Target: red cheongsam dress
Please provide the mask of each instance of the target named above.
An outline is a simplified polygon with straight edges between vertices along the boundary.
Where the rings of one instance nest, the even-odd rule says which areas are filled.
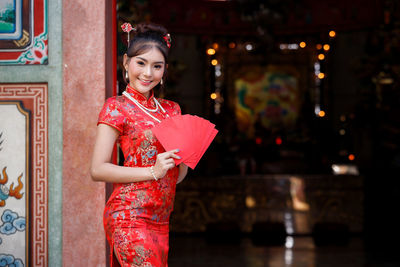
[[[169,243],[169,218],[173,208],[176,185],[179,171],[177,166],[169,170],[164,178],[156,180],[119,184],[114,184],[114,189],[106,205],[103,218],[106,236],[111,248],[111,266],[118,266],[115,255],[123,267],[128,266],[162,267],[167,266]],[[130,99],[125,96],[118,96],[107,99],[100,113],[98,123],[106,124],[119,131],[119,142],[125,158],[124,167],[149,167],[155,164],[157,154],[165,151],[161,144],[152,133],[151,128],[159,122],[144,112]],[[180,114],[180,108],[177,103],[162,99],[157,99],[166,112],[165,114],[160,108],[150,114],[159,120],[165,119],[167,115],[172,116]],[[151,110],[156,109],[153,92],[148,99],[128,85],[126,92],[144,106]]]

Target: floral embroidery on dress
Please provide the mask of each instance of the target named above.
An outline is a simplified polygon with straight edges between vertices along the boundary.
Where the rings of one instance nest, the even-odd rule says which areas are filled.
[[[110,244],[112,254],[114,247],[122,266],[167,266],[168,252],[169,217],[172,212],[177,178],[179,172],[177,166],[167,172],[166,176],[158,180],[121,184],[114,184],[114,190],[106,205],[104,213],[104,225],[107,239]],[[151,129],[157,122],[142,111],[132,102],[124,96],[118,96],[107,99],[99,115],[98,123],[106,124],[116,129],[120,134],[118,140],[125,158],[124,166],[135,167],[147,167],[155,165],[157,154],[165,151],[160,143],[152,133]],[[155,108],[153,94],[148,99],[128,86],[126,91],[141,104],[149,108]],[[177,103],[162,99],[157,99],[170,117],[180,114],[180,108]],[[161,121],[166,115],[159,110],[151,114]]]

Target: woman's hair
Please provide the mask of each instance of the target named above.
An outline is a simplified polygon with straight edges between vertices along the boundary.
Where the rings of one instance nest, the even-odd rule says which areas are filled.
[[[168,52],[169,48],[167,43],[164,37],[167,36],[168,32],[163,26],[152,23],[142,23],[135,26],[136,30],[132,31],[133,35],[128,47],[127,53],[128,57],[133,57],[144,53],[154,47],[158,49],[162,54],[166,62],[168,58]]]
[[[166,64],[168,60],[169,47],[167,42],[165,38],[167,38],[168,32],[165,27],[157,24],[151,23],[140,23],[135,26],[135,30],[131,31],[132,39],[130,40],[126,54],[130,58],[143,54],[150,50],[150,49],[155,48],[159,50],[163,56]],[[125,68],[123,68],[123,74],[124,80],[128,83],[125,79]],[[165,69],[164,76],[166,73],[166,67]]]

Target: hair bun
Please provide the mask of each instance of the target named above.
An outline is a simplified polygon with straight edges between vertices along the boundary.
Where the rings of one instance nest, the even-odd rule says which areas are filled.
[[[153,23],[139,23],[141,24],[137,24],[135,28],[136,28],[136,32],[134,32],[138,35],[152,33],[157,33],[161,35],[159,36],[165,36],[168,32],[164,26]]]

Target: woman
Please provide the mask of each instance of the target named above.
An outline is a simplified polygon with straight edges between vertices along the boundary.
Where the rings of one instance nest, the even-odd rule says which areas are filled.
[[[162,120],[169,116],[179,115],[181,111],[179,105],[171,101],[155,98],[153,89],[162,86],[167,67],[168,52],[170,45],[169,35],[164,27],[153,24],[139,24],[134,30],[134,35],[124,56],[123,63],[128,84],[123,96],[112,97],[107,99],[99,116],[97,132],[91,167],[91,176],[94,181],[114,182],[114,190],[106,205],[104,213],[104,225],[107,239],[111,248],[111,266],[167,266],[168,255],[169,225],[169,219],[173,206],[176,184],[182,181],[187,173],[187,166],[183,164],[175,166],[174,159],[179,159],[179,148],[166,152],[152,133],[151,128]],[[118,139],[125,158],[124,166],[118,166],[111,163],[111,157],[114,145]]]

